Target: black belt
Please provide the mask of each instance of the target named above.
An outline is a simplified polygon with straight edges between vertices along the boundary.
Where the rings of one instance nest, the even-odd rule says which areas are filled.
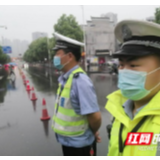
[[[125,145],[126,139],[124,143],[123,144],[122,135],[123,126],[124,126],[121,122],[119,133],[119,153],[123,153],[123,152]],[[139,128],[140,128],[147,118],[149,116],[144,116],[146,117],[143,117],[140,121],[133,129],[130,133],[135,132],[137,132]]]

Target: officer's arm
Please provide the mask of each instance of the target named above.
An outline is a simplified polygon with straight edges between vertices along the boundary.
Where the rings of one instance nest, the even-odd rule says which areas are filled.
[[[100,110],[99,108],[96,94],[95,89],[91,81],[88,76],[87,76],[83,74],[78,74],[80,75],[75,76],[74,83],[75,83],[74,87],[75,95],[74,93],[75,97],[79,103],[79,110],[78,114],[82,115],[86,115],[88,120],[89,125],[94,134],[95,133],[96,133],[100,127],[101,125],[101,115]]]
[[[99,112],[94,112],[96,113],[88,114],[87,117],[90,128],[93,132],[95,134],[97,132],[101,125],[101,113]]]

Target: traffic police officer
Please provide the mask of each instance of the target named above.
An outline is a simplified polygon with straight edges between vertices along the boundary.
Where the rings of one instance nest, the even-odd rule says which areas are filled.
[[[115,36],[122,43],[120,50],[113,54],[114,57],[119,59],[120,64],[119,69],[118,86],[120,90],[117,91],[108,96],[107,97],[108,101],[105,108],[111,113],[114,118],[112,125],[110,136],[108,156],[116,156],[120,155],[125,156],[152,156],[159,155],[160,150],[158,150],[159,143],[156,139],[156,142],[151,141],[150,146],[141,145],[137,145],[137,140],[135,145],[125,145],[126,140],[128,133],[133,132],[153,132],[154,135],[160,133],[160,25],[151,22],[134,20],[125,20],[118,23],[115,29]],[[151,137],[142,137],[141,141],[148,143]],[[134,139],[129,139],[132,141]]]
[[[64,36],[57,33],[53,33],[56,39],[55,54],[53,61],[54,66],[58,69],[62,71],[62,75],[58,78],[59,86],[57,94],[54,111],[52,128],[56,134],[57,141],[62,144],[63,155],[68,156],[83,156],[96,155],[96,141],[100,143],[100,139],[99,135],[98,130],[101,124],[101,116],[94,87],[90,79],[78,64],[80,60],[81,56],[81,46],[84,46],[84,44],[70,38]]]

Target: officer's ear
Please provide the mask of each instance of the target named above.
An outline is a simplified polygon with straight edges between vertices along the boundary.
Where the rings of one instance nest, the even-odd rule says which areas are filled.
[[[71,52],[69,52],[67,53],[70,59],[74,59],[74,54]]]
[[[155,54],[157,53],[152,54],[155,56],[158,61],[158,65],[160,66],[160,53],[158,54],[159,53]]]

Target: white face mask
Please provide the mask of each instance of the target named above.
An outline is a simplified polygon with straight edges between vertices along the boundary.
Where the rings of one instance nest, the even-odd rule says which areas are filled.
[[[149,75],[159,70],[160,68],[158,68],[148,73],[147,72],[135,71],[125,69],[123,70],[119,70],[118,87],[121,91],[123,96],[131,100],[140,100],[144,98],[145,97],[150,94],[150,92],[157,88],[160,84],[160,82],[154,87],[150,90],[146,90],[145,88],[146,78],[147,80],[147,75]]]

